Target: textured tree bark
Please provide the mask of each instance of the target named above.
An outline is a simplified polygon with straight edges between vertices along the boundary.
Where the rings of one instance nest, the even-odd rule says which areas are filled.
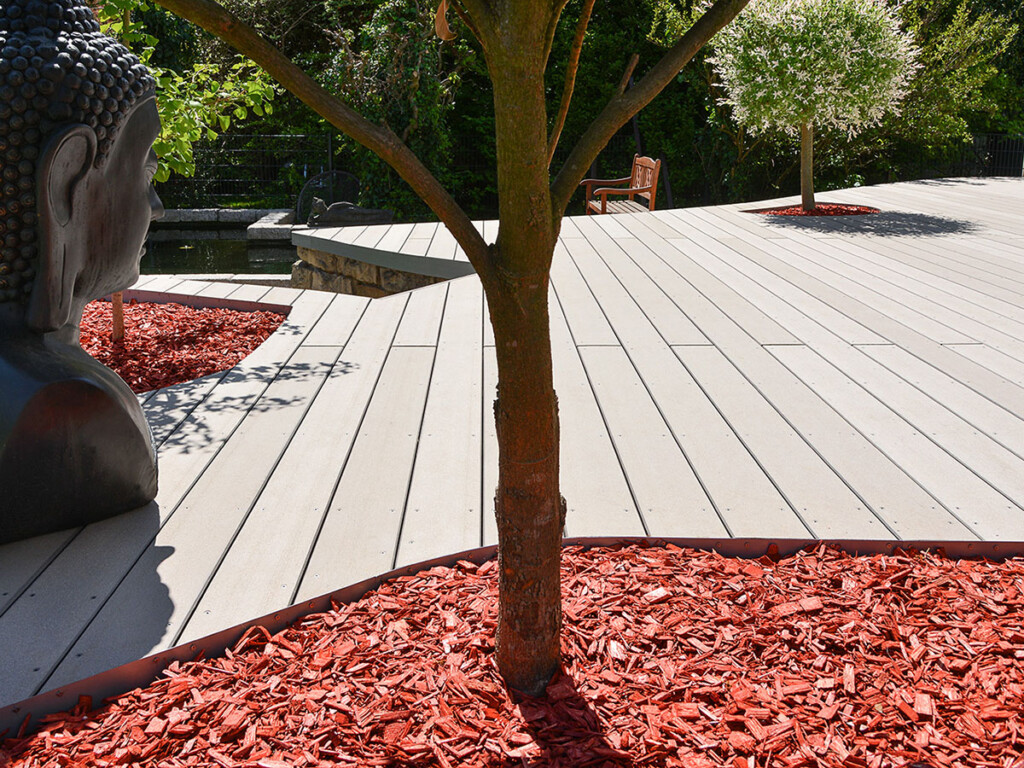
[[[494,404],[499,450],[499,480],[495,498],[499,565],[499,617],[496,644],[497,667],[509,687],[525,695],[540,696],[559,667],[561,615],[560,550],[566,507],[559,491],[559,433],[556,395],[553,390],[547,300],[547,279],[490,299],[499,373],[498,396]]]
[[[520,18],[507,20],[502,30],[503,46],[486,54],[494,91],[500,223],[498,241],[491,251],[497,279],[484,282],[495,340],[499,382],[495,413],[499,450],[499,480],[495,501],[499,541],[499,621],[495,648],[499,670],[511,689],[527,695],[540,696],[559,666],[561,613],[559,561],[565,507],[559,489],[559,437],[557,407],[553,385],[548,306],[549,271],[557,235],[551,214],[545,109],[543,39],[537,35],[545,29]]]
[[[813,124],[807,123],[800,126],[801,142],[800,172],[802,207],[804,211],[812,211],[815,207],[813,180]]]

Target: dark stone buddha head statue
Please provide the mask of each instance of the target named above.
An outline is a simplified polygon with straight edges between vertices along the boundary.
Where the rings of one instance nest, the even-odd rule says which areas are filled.
[[[78,337],[82,311],[89,301],[129,287],[137,279],[141,251],[149,225],[163,210],[151,183],[157,165],[152,145],[160,130],[152,76],[127,48],[102,33],[92,11],[79,0],[5,0],[0,6],[0,543],[91,522],[147,504],[156,495],[156,464],[151,435],[137,400],[121,379],[81,350]]]

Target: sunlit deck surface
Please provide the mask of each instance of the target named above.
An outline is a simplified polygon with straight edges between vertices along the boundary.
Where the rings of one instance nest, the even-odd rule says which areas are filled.
[[[570,536],[752,537],[1024,541],[1024,179],[908,183],[820,194],[818,200],[875,205],[883,214],[845,218],[770,218],[743,212],[761,203],[565,220],[552,271],[551,313],[556,384],[561,402],[563,486]],[[0,548],[0,706],[217,631],[398,566],[495,542],[492,506],[496,461],[492,408],[497,373],[480,283],[471,276],[379,300],[307,291],[161,277],[140,280],[139,289],[291,305],[289,320],[259,350],[229,372],[156,392],[142,399],[159,447],[160,491],[155,505],[102,523]],[[344,233],[364,247],[457,260],[455,241],[435,225],[399,225]]]

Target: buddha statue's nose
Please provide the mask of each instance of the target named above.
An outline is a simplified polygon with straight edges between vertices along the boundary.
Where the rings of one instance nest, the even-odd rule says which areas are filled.
[[[156,191],[155,186],[151,185],[149,194],[151,207],[152,211],[151,220],[155,221],[164,217],[165,213],[165,209],[162,201]]]

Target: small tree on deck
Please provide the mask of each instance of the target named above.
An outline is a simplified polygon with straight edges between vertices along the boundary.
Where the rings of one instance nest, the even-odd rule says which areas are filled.
[[[509,687],[522,693],[540,695],[558,668],[561,618],[559,564],[566,505],[559,491],[559,436],[557,403],[553,386],[548,307],[549,272],[563,214],[585,172],[612,136],[671,82],[697,51],[741,10],[748,0],[717,0],[628,92],[621,88],[589,126],[557,173],[548,169],[563,118],[548,120],[544,77],[557,25],[568,0],[439,0],[437,34],[449,37],[448,13],[453,11],[480,46],[493,87],[500,221],[496,242],[487,243],[458,204],[410,149],[387,127],[372,123],[322,87],[263,38],[213,0],[157,0],[163,6],[218,36],[254,61],[327,120],[389,163],[448,227],[468,257],[484,287],[494,334],[498,371],[498,394],[494,406],[499,448],[499,478],[495,501],[499,540],[499,604],[496,649],[498,668]],[[584,1],[571,61],[576,59],[594,2]],[[560,112],[567,108],[573,80],[569,75]]]
[[[813,138],[815,125],[845,130],[851,137],[870,124],[878,123],[887,111],[894,110],[908,90],[916,54],[908,35],[901,32],[895,12],[880,0],[755,0],[715,41],[713,62],[738,122],[756,131],[776,129],[801,138],[801,193],[803,210],[814,210],[813,169]]]

